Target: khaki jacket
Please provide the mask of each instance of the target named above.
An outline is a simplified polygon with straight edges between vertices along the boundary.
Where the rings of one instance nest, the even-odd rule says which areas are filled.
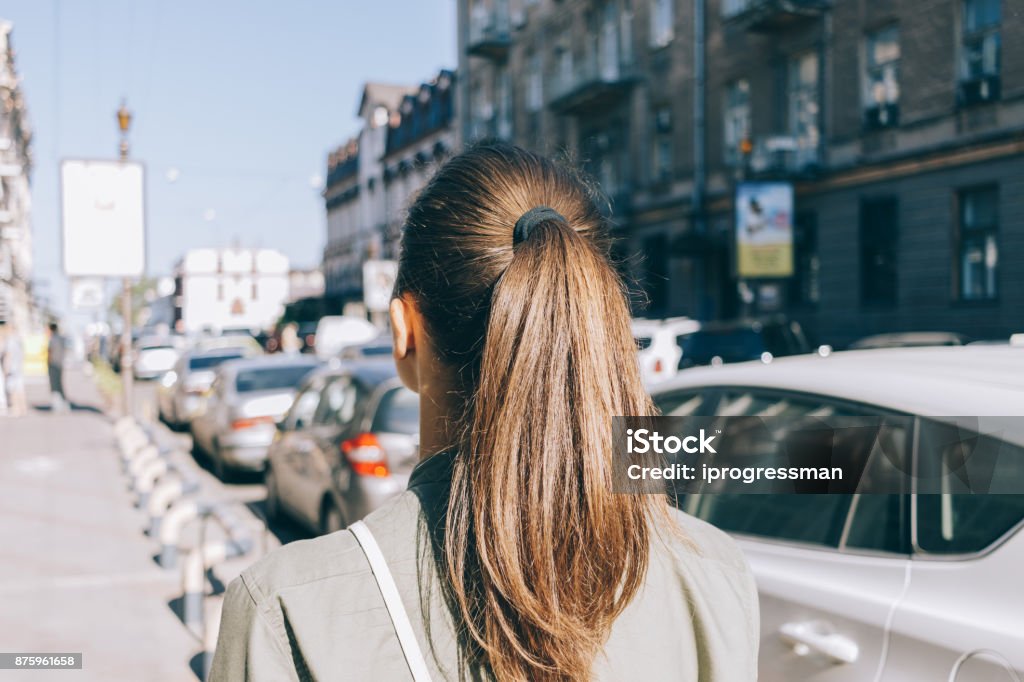
[[[342,531],[280,548],[250,567],[228,586],[210,679],[216,682],[310,680],[408,680],[412,679],[381,595],[362,549],[349,531]],[[749,682],[756,679],[759,624],[757,593],[752,575],[736,544],[721,531],[680,511],[671,513],[696,549],[670,534],[652,542],[651,559],[644,586],[615,623],[603,654],[594,662],[594,680],[682,680],[698,682]],[[461,666],[451,617],[444,602],[427,529],[435,526],[446,495],[451,458],[443,454],[426,459],[412,472],[408,490],[365,518],[384,554],[416,633],[434,681],[486,679],[486,674]]]

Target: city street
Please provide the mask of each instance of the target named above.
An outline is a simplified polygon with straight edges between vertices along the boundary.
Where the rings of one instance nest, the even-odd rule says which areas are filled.
[[[83,653],[83,670],[76,680],[194,680],[201,669],[202,638],[184,626],[179,615],[182,586],[180,570],[163,570],[154,560],[159,545],[145,534],[146,514],[135,507],[120,466],[111,420],[101,412],[102,398],[84,366],[69,371],[65,382],[72,409],[65,413],[51,413],[45,378],[30,378],[28,388],[30,413],[23,418],[0,418],[0,512],[6,520],[0,527],[0,650],[8,652]],[[204,499],[225,504],[241,518],[256,540],[250,554],[218,565],[213,572],[217,594],[243,567],[280,542],[277,535],[261,532],[262,486],[257,483],[223,486],[192,460],[188,435],[172,433],[161,425],[153,431],[159,443],[175,449],[168,455],[184,470],[197,476]],[[38,680],[66,679],[67,673],[52,671],[0,672],[0,680]],[[155,385],[140,383],[137,394],[140,414],[145,414]],[[287,540],[301,536],[299,531],[286,525],[274,531]],[[208,612],[215,610],[216,595],[205,604]]]

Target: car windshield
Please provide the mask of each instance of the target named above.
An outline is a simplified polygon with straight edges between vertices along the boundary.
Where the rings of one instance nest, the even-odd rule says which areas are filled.
[[[766,349],[760,334],[752,329],[742,329],[716,330],[702,330],[679,338],[683,353],[683,358],[695,364],[709,364],[714,357],[719,357],[725,362],[737,362],[759,358]]]
[[[189,370],[205,370],[214,368],[224,362],[229,360],[238,359],[242,357],[241,353],[224,354],[201,356],[195,356],[189,359]]]
[[[236,380],[236,390],[240,393],[259,391],[290,389],[296,388],[302,380],[315,366],[308,364],[274,367],[266,367],[243,370],[238,373]]]
[[[375,432],[394,433],[413,435],[419,431],[419,397],[407,388],[402,387],[390,390],[382,398],[373,422],[372,430]]]

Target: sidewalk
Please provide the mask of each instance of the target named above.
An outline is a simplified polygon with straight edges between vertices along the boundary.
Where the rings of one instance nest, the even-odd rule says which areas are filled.
[[[75,369],[66,376],[67,396],[76,409],[67,413],[49,414],[46,380],[32,380],[29,389],[30,414],[23,419],[0,418],[0,604],[0,652],[53,653],[83,652],[83,671],[0,671],[0,680],[56,680],[195,681],[189,662],[203,648],[168,606],[181,593],[178,571],[163,572],[152,560],[153,545],[143,533],[144,515],[133,506],[121,474],[110,421],[99,411],[102,401],[92,381]]]

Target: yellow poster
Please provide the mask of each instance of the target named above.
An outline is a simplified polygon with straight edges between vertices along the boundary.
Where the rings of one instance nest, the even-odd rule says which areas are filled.
[[[736,192],[736,225],[737,273],[740,278],[781,278],[793,276],[793,189],[791,183],[779,182],[751,182],[738,184]]]

